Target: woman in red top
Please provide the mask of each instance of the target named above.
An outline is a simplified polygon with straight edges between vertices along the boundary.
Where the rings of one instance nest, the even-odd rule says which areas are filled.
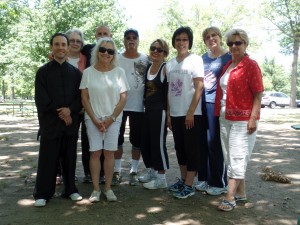
[[[219,80],[217,89],[216,98],[215,115],[220,117],[220,133],[224,159],[228,169],[227,173],[229,178],[228,183],[228,191],[226,196],[217,209],[224,211],[231,211],[236,205],[236,201],[246,201],[245,180],[245,175],[247,164],[249,160],[255,143],[257,130],[257,124],[260,117],[261,97],[264,90],[260,68],[257,63],[246,54],[246,49],[249,43],[248,37],[245,31],[240,29],[232,29],[226,36],[226,41],[233,59],[227,63],[223,70],[222,75]]]

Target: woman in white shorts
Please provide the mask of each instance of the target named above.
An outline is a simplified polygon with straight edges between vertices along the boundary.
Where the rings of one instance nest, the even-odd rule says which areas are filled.
[[[99,184],[100,168],[100,157],[102,153],[105,156],[104,169],[106,179],[104,193],[108,201],[116,201],[117,198],[111,189],[111,184],[114,165],[114,153],[117,149],[118,136],[122,117],[122,113],[126,100],[127,93],[129,86],[123,69],[115,65],[115,60],[117,51],[114,41],[110,38],[100,38],[92,51],[91,66],[84,71],[80,87],[83,105],[85,110],[85,120],[90,147],[90,165],[93,187],[94,189],[89,199],[92,202],[99,202],[101,193]]]
[[[246,52],[249,42],[248,36],[244,30],[238,29],[233,29],[227,33],[226,38],[227,45],[232,56],[232,60],[227,63],[223,69],[217,88],[216,97],[215,115],[220,117],[220,132],[222,148],[225,162],[227,166],[228,184],[228,191],[225,198],[218,207],[219,210],[226,211],[231,211],[236,205],[236,201],[246,200],[245,174],[248,162],[252,153],[256,138],[258,120],[260,119],[261,98],[264,90],[261,71],[258,65],[254,60],[250,59]]]

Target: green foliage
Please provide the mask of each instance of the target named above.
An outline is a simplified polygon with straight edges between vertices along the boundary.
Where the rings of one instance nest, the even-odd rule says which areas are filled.
[[[5,80],[5,85],[8,86],[12,97],[16,94],[17,96],[24,97],[33,95],[34,79],[37,68],[48,61],[49,49],[49,40],[52,34],[59,32],[65,32],[70,29],[75,28],[79,28],[85,32],[85,43],[94,43],[95,39],[95,29],[100,24],[106,24],[111,28],[117,46],[120,48],[122,44],[123,33],[126,27],[126,18],[121,7],[118,4],[116,0],[105,0],[101,1],[87,0],[48,0],[31,2],[30,7],[27,1],[20,1],[14,0],[6,2],[0,2],[0,17],[1,21],[0,28],[0,36],[4,43],[0,47],[0,81]]]
[[[290,78],[286,73],[283,67],[276,64],[275,59],[276,58],[270,58],[272,59],[265,58],[264,62],[261,69],[262,69],[263,78],[265,91],[278,91],[283,92],[289,94],[290,92],[290,85],[289,87],[290,82]]]

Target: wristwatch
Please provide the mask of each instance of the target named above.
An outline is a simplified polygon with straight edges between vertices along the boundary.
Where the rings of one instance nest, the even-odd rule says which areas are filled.
[[[115,118],[112,114],[110,117],[113,121],[114,123],[116,120],[116,116]]]

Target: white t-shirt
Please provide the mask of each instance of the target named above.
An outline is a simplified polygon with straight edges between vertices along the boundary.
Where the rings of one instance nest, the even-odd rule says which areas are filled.
[[[143,98],[144,92],[145,74],[147,65],[148,65],[149,61],[147,56],[142,54],[137,58],[133,59],[130,59],[125,57],[121,54],[119,54],[117,58],[117,65],[124,69],[126,74],[127,80],[129,84],[130,89],[127,94],[127,99],[126,104],[124,108],[124,111],[126,111],[143,112],[144,110]]]
[[[182,62],[178,63],[176,58],[171,59],[166,65],[167,78],[169,85],[169,90],[168,94],[170,107],[170,115],[174,117],[185,116],[188,110],[192,100],[195,91],[194,87],[194,83],[193,79],[195,78],[204,77],[204,72],[203,61],[201,57],[195,54],[191,54],[185,58]],[[201,98],[195,111],[194,115],[202,115],[201,106]]]
[[[110,71],[106,72],[101,72],[97,70],[92,66],[84,70],[82,80],[79,89],[88,89],[89,96],[89,100],[94,113],[98,118],[109,117],[113,112],[120,99],[120,94],[129,90],[129,86],[123,69],[119,67],[116,67]],[[120,122],[122,119],[122,112],[116,119]],[[85,113],[85,118],[90,119],[87,113]]]
[[[230,74],[229,70],[227,69],[223,76],[221,77],[220,82],[220,86],[222,90],[223,94],[222,96],[221,103],[220,116],[225,118],[226,103],[227,93],[227,87],[228,81]]]
[[[69,57],[68,60],[69,63],[75,67],[78,68],[78,66],[79,58],[73,58]]]

